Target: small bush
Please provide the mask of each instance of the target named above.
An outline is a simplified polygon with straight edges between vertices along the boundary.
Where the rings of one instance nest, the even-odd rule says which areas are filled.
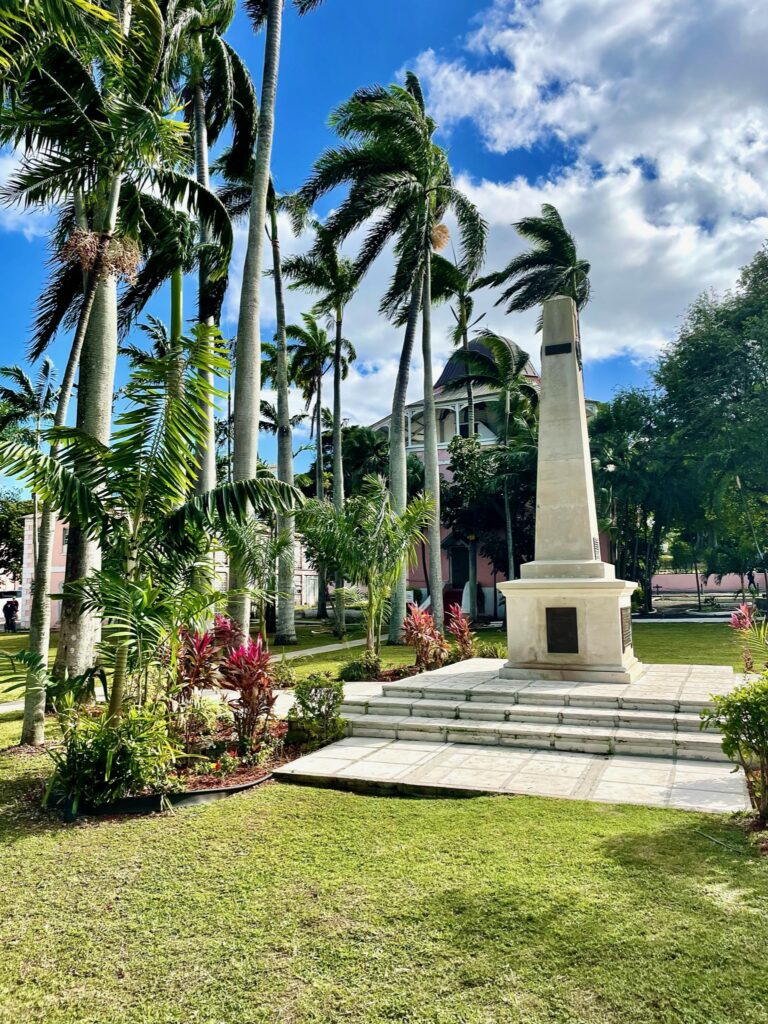
[[[58,714],[64,737],[62,746],[49,751],[56,766],[46,793],[45,802],[55,793],[71,803],[73,814],[82,803],[94,806],[107,805],[126,796],[145,792],[164,793],[170,788],[169,774],[182,751],[175,746],[170,737],[165,706],[159,703],[129,708],[117,722],[105,711],[95,717],[82,710],[69,697]]]
[[[449,648],[445,639],[439,632],[430,613],[419,609],[415,604],[409,604],[408,613],[403,622],[403,632],[405,643],[414,648],[416,656],[416,665],[419,670],[424,671],[438,668],[445,664],[449,655]]]
[[[270,654],[263,646],[260,636],[255,642],[251,639],[244,645],[233,651],[220,663],[221,687],[235,692],[238,697],[228,705],[234,717],[240,755],[248,755],[260,745],[267,733],[276,697],[272,691],[272,676],[270,668]]]
[[[507,659],[507,650],[506,645],[502,642],[480,641],[476,644],[475,652],[475,656],[480,658],[503,659]]]
[[[340,669],[338,677],[340,681],[346,682],[361,681],[375,681],[379,679],[382,667],[381,658],[374,652],[366,649],[360,656],[349,661]]]
[[[459,656],[459,660],[466,660],[475,656],[476,644],[476,637],[470,628],[469,622],[463,614],[459,604],[455,603],[449,606],[446,624],[447,632],[453,637]]]
[[[284,654],[280,661],[272,669],[272,675],[273,687],[276,689],[293,689],[297,682],[298,677],[296,671],[286,659]]]
[[[340,737],[344,730],[344,722],[340,715],[340,710],[343,700],[343,684],[326,674],[314,674],[298,682],[295,689],[295,702],[289,713],[289,723],[291,727],[288,740],[295,742],[308,742],[318,744],[328,743]]]
[[[702,711],[703,727],[716,726],[722,733],[722,747],[725,754],[739,763],[745,772],[751,802],[761,828],[768,824],[768,674],[764,674],[760,679],[738,688],[726,695],[713,697],[714,707]]]

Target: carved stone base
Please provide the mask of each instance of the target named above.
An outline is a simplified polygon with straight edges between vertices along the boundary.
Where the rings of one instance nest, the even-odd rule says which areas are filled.
[[[500,583],[499,589],[505,597],[509,660],[500,673],[504,679],[541,679],[628,683],[637,679],[644,668],[634,654],[631,631],[631,596],[636,587],[636,583],[604,578],[528,578]]]

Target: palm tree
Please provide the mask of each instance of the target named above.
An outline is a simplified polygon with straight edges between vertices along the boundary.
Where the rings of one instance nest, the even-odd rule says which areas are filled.
[[[365,588],[363,600],[367,650],[380,654],[381,635],[393,589],[404,570],[414,561],[416,546],[422,538],[422,530],[434,513],[432,502],[426,495],[413,499],[402,512],[397,512],[385,481],[381,478],[368,477],[361,493],[346,500],[340,511],[333,503],[317,498],[308,502],[300,514],[301,527],[313,546],[327,562],[338,565],[345,578],[353,585]]]
[[[578,257],[575,240],[565,227],[560,215],[554,206],[543,203],[540,217],[525,217],[513,225],[522,237],[533,243],[533,247],[513,258],[504,269],[490,274],[483,278],[480,284],[505,288],[495,305],[506,303],[507,312],[525,311],[557,295],[571,296],[579,311],[588,303],[590,295],[590,263]]]
[[[223,531],[232,523],[247,520],[253,507],[270,516],[300,498],[296,491],[264,475],[245,481],[224,484],[201,495],[194,493],[198,467],[190,456],[205,433],[208,409],[213,400],[207,374],[221,372],[225,365],[222,346],[210,340],[211,327],[198,326],[182,366],[183,388],[178,388],[179,357],[173,349],[157,359],[148,354],[135,368],[124,395],[128,407],[116,418],[113,445],[105,447],[80,430],[60,426],[49,432],[53,451],[49,456],[29,445],[11,442],[0,445],[0,454],[8,471],[38,490],[64,521],[75,524],[88,533],[98,533],[105,541],[108,554],[107,567],[94,572],[80,586],[83,602],[113,622],[115,639],[109,713],[114,720],[121,715],[140,615],[152,614],[154,569],[161,558],[189,559],[195,552],[194,538],[214,530]]]
[[[292,366],[294,379],[303,392],[307,409],[314,404],[312,417],[317,449],[316,468],[316,494],[320,499],[324,495],[324,470],[322,444],[323,424],[322,388],[323,378],[333,365],[336,345],[330,339],[326,330],[320,327],[316,318],[311,314],[302,314],[303,325],[292,324],[286,327],[287,337],[293,342],[289,346],[292,356]],[[346,377],[350,363],[355,357],[355,351],[349,340],[341,339],[341,378]]]
[[[435,505],[435,515],[429,527],[432,608],[435,621],[442,627],[443,616],[437,442],[432,371],[431,326],[431,253],[447,242],[447,230],[442,222],[449,210],[457,218],[463,264],[470,274],[481,264],[485,246],[486,226],[473,204],[454,186],[446,152],[432,141],[438,125],[427,115],[420,83],[410,71],[403,86],[361,88],[332,114],[331,123],[346,145],[328,151],[317,161],[309,181],[299,190],[299,199],[309,209],[321,195],[346,182],[351,186],[347,197],[329,219],[326,226],[340,239],[372,220],[356,264],[361,276],[389,243],[394,242],[396,265],[391,283],[379,309],[406,327],[390,421],[390,482],[395,508],[402,512],[406,501],[406,468],[404,410],[413,348],[420,312],[422,320],[422,349],[424,366],[425,488]],[[398,642],[405,610],[405,580],[403,576],[393,598],[389,640]]]
[[[473,341],[481,343],[476,349],[470,348],[459,356],[465,367],[464,373],[454,382],[459,386],[470,382],[479,386],[484,386],[498,394],[494,416],[499,426],[500,457],[503,479],[503,497],[509,580],[515,577],[514,561],[515,551],[510,486],[512,471],[535,453],[536,443],[535,425],[538,400],[537,392],[526,378],[525,372],[530,357],[510,339],[486,329],[476,331]],[[470,578],[470,601],[476,602],[476,588]],[[476,551],[470,550],[470,569],[476,565]],[[470,611],[476,615],[476,608]]]
[[[233,474],[235,479],[248,479],[255,471],[258,459],[258,414],[261,387],[260,294],[263,263],[263,250],[271,169],[271,158],[284,0],[245,0],[245,8],[256,31],[266,28],[265,50],[256,146],[254,156],[248,233],[243,272],[237,332],[236,355],[234,442]],[[250,616],[250,603],[245,592],[230,608],[231,613],[243,628],[247,628]],[[322,5],[323,0],[293,0],[293,6],[301,16]]]
[[[97,73],[92,64],[93,51],[68,49],[54,40],[29,64],[22,85],[4,105],[0,122],[0,141],[23,148],[22,163],[2,188],[2,200],[28,207],[41,204],[64,205],[59,227],[52,240],[58,264],[39,308],[35,343],[43,343],[62,325],[75,327],[54,421],[56,427],[64,426],[74,381],[94,310],[94,326],[100,322],[99,303],[104,302],[104,320],[112,321],[112,280],[133,274],[139,255],[136,243],[141,217],[141,204],[136,200],[143,190],[156,192],[168,202],[186,201],[205,220],[220,219],[223,210],[216,200],[175,168],[183,156],[186,139],[184,125],[166,112],[165,95],[156,82],[163,43],[163,22],[155,0],[134,0],[130,10],[123,9],[123,35],[117,58],[105,57]],[[32,606],[30,646],[37,657],[47,663],[50,626],[49,585],[53,520],[51,508],[42,506]],[[90,366],[113,369],[100,375],[99,398],[84,404],[83,415],[104,416],[101,426],[108,435],[115,347],[104,340],[115,335],[111,328],[97,331],[101,354],[84,363],[81,389]],[[23,731],[24,742],[39,742],[43,731],[39,687],[31,677]]]
[[[332,458],[333,500],[338,510],[342,508],[344,499],[344,483],[341,388],[344,339],[343,322],[345,308],[359,286],[359,276],[353,261],[340,255],[337,241],[331,231],[317,220],[311,220],[310,225],[315,235],[314,245],[307,254],[293,256],[283,263],[284,276],[292,281],[291,288],[319,294],[318,300],[312,308],[313,315],[332,317],[335,329],[333,364],[333,395]],[[341,598],[344,580],[336,579],[336,589],[339,595],[335,605],[337,636],[342,637],[345,632],[344,604]]]
[[[20,366],[0,367],[0,374],[11,382],[12,386],[0,386],[0,401],[4,406],[3,414],[0,418],[0,432],[4,432],[8,427],[29,425],[31,440],[36,448],[40,447],[41,433],[44,426],[52,421],[58,397],[54,367],[50,358],[44,358],[34,383]],[[38,506],[38,494],[32,491],[32,544],[33,566],[37,560]]]
[[[385,434],[366,426],[352,425],[344,430],[344,443],[345,457],[344,461],[345,489],[349,494],[355,494],[361,491],[365,478],[371,476],[385,476],[389,459],[389,443]]]
[[[317,497],[322,498],[324,494],[323,425],[322,386],[323,377],[333,365],[337,345],[329,339],[326,330],[320,327],[315,317],[310,314],[302,314],[303,326],[294,324],[287,327],[287,337],[294,341],[290,346],[294,379],[304,394],[307,410],[314,401],[314,409],[312,420],[316,443],[315,479]],[[325,567],[321,564],[318,568],[318,618],[327,618]],[[341,338],[340,379],[346,378],[350,362],[356,357],[355,350],[349,341]]]
[[[438,302],[454,299],[454,304],[450,307],[455,323],[452,338],[453,343],[466,354],[469,348],[469,334],[485,317],[484,313],[474,318],[474,299],[472,293],[478,286],[478,278],[476,274],[467,273],[455,258],[452,262],[437,254],[432,255],[433,301]],[[475,435],[475,416],[474,383],[470,376],[466,381],[468,437]]]
[[[233,126],[233,141],[224,158],[230,166],[244,166],[250,160],[255,138],[258,112],[254,90],[249,71],[238,55],[222,36],[233,20],[236,9],[235,0],[170,0],[166,13],[167,43],[163,61],[165,78],[184,103],[194,140],[195,178],[202,187],[210,190],[209,151],[227,125]],[[198,296],[198,323],[218,324],[223,289],[212,288],[211,264],[216,255],[208,251],[216,245],[205,224],[199,225]],[[210,410],[207,439],[199,456],[200,470],[198,489],[203,492],[216,484],[214,409]]]

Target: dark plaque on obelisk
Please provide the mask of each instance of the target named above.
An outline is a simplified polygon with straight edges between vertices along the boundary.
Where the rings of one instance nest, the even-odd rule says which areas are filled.
[[[632,632],[631,607],[623,607],[620,609],[621,621],[622,645],[622,651],[632,646]]]
[[[577,620],[577,609],[572,607],[546,608],[547,649],[550,654],[577,654],[579,650]]]

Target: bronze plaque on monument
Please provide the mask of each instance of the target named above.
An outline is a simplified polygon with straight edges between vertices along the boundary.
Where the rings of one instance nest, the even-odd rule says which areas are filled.
[[[620,609],[621,623],[622,645],[622,650],[626,650],[627,648],[632,646],[632,632],[631,607],[623,607]]]
[[[550,654],[577,654],[579,650],[577,620],[577,609],[570,607],[546,608],[547,649]]]

